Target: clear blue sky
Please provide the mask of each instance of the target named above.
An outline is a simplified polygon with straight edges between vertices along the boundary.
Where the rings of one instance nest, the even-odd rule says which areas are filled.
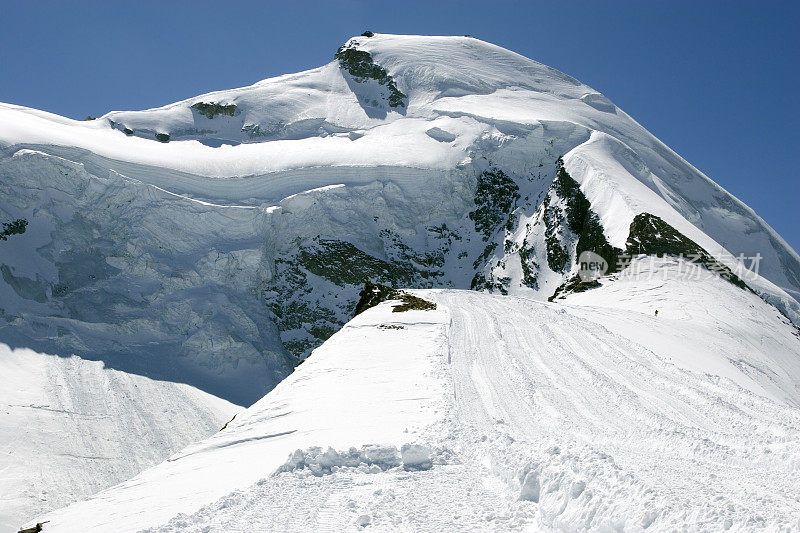
[[[376,1],[281,2],[129,1],[0,1],[3,29],[0,33],[0,100],[42,109],[76,118],[101,115],[110,110],[150,108],[209,91],[246,85],[271,76],[312,68],[330,61],[336,48],[350,36],[368,29],[383,33],[466,34],[493,42],[568,73],[606,95],[676,151],[754,209],[797,250],[800,245],[800,2],[677,1],[597,2],[401,1],[382,8]]]

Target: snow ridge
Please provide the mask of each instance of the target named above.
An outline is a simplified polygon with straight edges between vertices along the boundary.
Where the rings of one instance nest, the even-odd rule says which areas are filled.
[[[367,525],[382,530],[478,529],[495,531],[621,528],[670,531],[676,528],[756,530],[798,527],[793,487],[798,481],[795,463],[800,457],[798,363],[800,337],[760,298],[723,280],[691,284],[679,280],[675,263],[667,258],[656,265],[669,282],[689,286],[674,293],[659,280],[619,290],[613,282],[594,291],[568,296],[564,305],[467,291],[419,291],[415,294],[437,303],[437,310],[393,313],[391,301],[363,312],[318,349],[289,378],[219,434],[122,485],[48,516],[53,531],[67,531],[75,523],[91,532],[112,525],[120,530],[189,531],[282,527],[290,531],[317,530],[357,531]],[[753,322],[743,335],[739,312],[770,322],[770,336],[754,343],[748,337],[768,331]],[[703,360],[674,349],[669,335],[679,335],[683,345],[703,346]],[[653,301],[672,301],[656,319],[648,310]],[[725,302],[731,314],[705,312],[715,301]],[[735,354],[740,364],[730,365],[726,356]],[[633,306],[620,305],[633,297]]]

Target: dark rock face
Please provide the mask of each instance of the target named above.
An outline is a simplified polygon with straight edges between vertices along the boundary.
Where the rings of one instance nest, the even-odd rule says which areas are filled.
[[[353,47],[343,47],[339,48],[334,56],[339,62],[341,67],[347,71],[357,82],[364,82],[368,80],[375,80],[381,85],[386,86],[389,92],[388,101],[389,106],[393,108],[406,107],[406,101],[407,96],[398,89],[391,75],[388,74],[384,68],[373,62],[372,56],[368,52],[357,49]]]
[[[727,267],[715,259],[705,250],[693,241],[678,231],[659,217],[648,213],[641,213],[635,217],[630,227],[630,232],[626,244],[626,251],[628,255],[642,254],[660,256],[677,256],[685,258],[701,265],[737,286],[744,289],[749,289],[746,283],[742,280]]]

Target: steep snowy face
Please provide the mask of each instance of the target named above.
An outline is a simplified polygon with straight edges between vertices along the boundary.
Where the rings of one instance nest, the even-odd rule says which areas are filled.
[[[683,260],[638,258],[633,266],[642,274],[604,281],[597,289],[567,296],[561,304],[458,290],[422,290],[413,294],[437,307],[399,312],[401,301],[387,301],[358,315],[320,347],[282,383],[214,436],[181,451],[162,464],[92,498],[39,518],[52,531],[228,531],[233,530],[358,531],[367,525],[381,531],[430,530],[538,531],[563,530],[789,529],[796,527],[800,504],[795,497],[800,456],[800,337],[785,317],[759,297],[720,278],[693,281],[682,278]]]
[[[800,258],[760,217],[675,154],[599,93],[560,72],[472,37],[357,36],[332,52],[333,62],[310,71],[265,80],[249,87],[211,93],[149,111],[113,112],[95,121],[77,122],[17,106],[0,105],[0,210],[1,221],[27,220],[27,231],[0,242],[0,341],[59,354],[77,353],[123,370],[188,383],[243,405],[254,402],[351,317],[358,293],[365,280],[410,287],[456,287],[524,295],[542,300],[575,289],[580,252],[623,253],[636,216],[651,214],[731,271],[743,272],[737,256],[760,257],[759,276],[748,276],[747,285],[793,320],[799,322]]]
[[[158,379],[187,383],[240,404],[251,404],[292,368],[265,307],[254,292],[270,276],[268,267],[262,269],[264,211],[255,209],[223,208],[186,200],[112,172],[103,177],[88,172],[85,165],[37,151],[20,150],[0,162],[2,207],[15,218],[29,221],[24,232],[1,243],[0,338],[10,345],[65,356],[76,354],[88,359],[103,360],[109,367]]]

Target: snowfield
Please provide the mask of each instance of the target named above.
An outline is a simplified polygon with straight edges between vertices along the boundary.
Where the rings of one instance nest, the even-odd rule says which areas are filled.
[[[86,122],[0,102],[0,223],[27,222],[0,244],[0,529],[48,520],[45,531],[569,530],[630,531],[800,529],[800,489],[800,256],[756,213],[676,154],[600,93],[565,74],[477,38],[377,35],[351,38],[327,65],[142,111],[115,111]],[[436,310],[393,313],[388,302],[352,318],[365,281],[405,288],[439,305]],[[592,283],[581,282],[579,256],[600,251],[612,267],[625,256],[646,254]],[[686,278],[688,251],[706,258],[705,267],[740,276]]]
[[[168,461],[94,497],[43,517],[49,531],[358,531],[368,527],[378,531],[557,530],[772,530],[800,528],[800,468],[800,338],[795,328],[762,300],[719,279],[694,283],[676,279],[676,262],[667,258],[641,268],[654,268],[652,281],[623,280],[625,291],[613,284],[571,297],[559,304],[463,291],[419,291],[415,294],[438,303],[435,311],[392,312],[392,302],[383,303],[353,319],[267,396],[234,419],[225,430],[172,456]],[[672,283],[681,283],[685,290],[672,291]]]
[[[0,532],[13,531],[27,517],[67,505],[127,479],[144,469],[160,462],[188,444],[215,433],[242,408],[186,385],[152,380],[137,375],[106,369],[101,362],[87,361],[75,356],[67,358],[33,352],[27,349],[12,350],[0,343],[0,478]]]

